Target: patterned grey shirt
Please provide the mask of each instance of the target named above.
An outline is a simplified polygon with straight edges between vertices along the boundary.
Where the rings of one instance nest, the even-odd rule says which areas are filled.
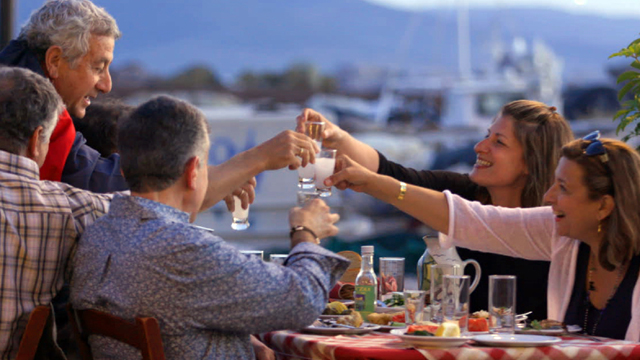
[[[167,359],[250,359],[254,357],[249,338],[250,334],[283,329],[298,329],[310,324],[324,309],[330,289],[350,264],[347,260],[319,246],[308,243],[299,244],[292,250],[285,267],[264,262],[255,257],[241,254],[233,247],[209,231],[189,225],[189,214],[166,205],[139,197],[129,196],[116,196],[108,214],[89,227],[80,240],[74,262],[74,271],[71,284],[71,303],[78,309],[94,308],[130,320],[137,316],[157,317],[161,328],[163,344]],[[95,359],[140,359],[140,354],[128,345],[105,338],[91,337],[91,343]]]
[[[62,183],[39,180],[39,170],[37,164],[28,158],[0,150],[0,296],[1,300],[0,313],[0,359],[11,359],[15,357],[23,333],[30,314],[36,306],[47,305],[62,287],[64,271],[76,241],[87,225],[106,213],[111,199],[111,195],[99,195]]]

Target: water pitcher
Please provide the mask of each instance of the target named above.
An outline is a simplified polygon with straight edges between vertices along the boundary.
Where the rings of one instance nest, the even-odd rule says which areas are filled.
[[[425,251],[419,260],[417,266],[418,286],[420,290],[430,291],[430,265],[435,264],[458,264],[463,270],[466,265],[471,264],[475,267],[476,273],[474,280],[470,287],[470,291],[472,291],[477,287],[481,274],[481,269],[479,263],[475,260],[471,259],[462,261],[457,252],[455,247],[453,246],[447,249],[441,248],[439,240],[439,235],[429,235],[422,237],[426,245]]]

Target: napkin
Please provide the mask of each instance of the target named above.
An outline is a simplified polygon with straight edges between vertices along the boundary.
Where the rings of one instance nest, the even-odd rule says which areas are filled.
[[[353,283],[341,282],[339,280],[330,292],[329,297],[333,299],[343,299],[354,300],[354,292],[355,288]]]

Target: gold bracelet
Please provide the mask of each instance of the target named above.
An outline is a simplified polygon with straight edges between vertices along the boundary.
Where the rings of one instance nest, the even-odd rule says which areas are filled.
[[[404,182],[400,182],[400,192],[397,198],[399,200],[403,200],[405,196],[407,189],[407,184]]]

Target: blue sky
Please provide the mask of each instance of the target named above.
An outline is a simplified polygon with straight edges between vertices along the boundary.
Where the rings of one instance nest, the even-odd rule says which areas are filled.
[[[396,11],[373,3],[393,0],[182,0],[92,0],[99,6],[103,6],[116,18],[124,37],[116,45],[114,67],[134,60],[153,73],[165,75],[177,73],[194,64],[211,66],[225,81],[231,82],[243,71],[281,71],[292,63],[305,62],[314,64],[324,73],[330,74],[345,64],[379,67],[397,66],[399,44],[413,18],[421,18],[420,25],[403,56],[402,65],[409,67],[447,67],[456,61],[455,40],[455,13],[452,7],[464,0],[395,0],[422,4],[420,16],[406,11]],[[480,4],[498,11],[494,14],[471,11],[470,17],[475,28],[472,38],[473,61],[481,71],[490,54],[489,44],[498,39],[509,45],[515,36],[531,39],[542,39],[565,61],[568,79],[587,81],[606,79],[606,68],[616,60],[607,60],[608,56],[639,36],[640,0],[465,0],[475,9]],[[26,22],[31,12],[41,6],[44,0],[18,0],[15,32]],[[559,11],[528,11],[537,6]],[[427,11],[436,6],[445,11]],[[604,13],[622,18],[601,17]],[[578,11],[589,16],[573,16]],[[516,9],[526,5],[527,10]]]
[[[363,0],[373,3],[387,6],[398,9],[409,10],[421,10],[430,9],[436,7],[449,7],[454,6],[459,3],[468,2],[470,6],[479,7],[543,7],[577,13],[587,13],[611,16],[614,17],[631,17],[640,18],[640,0]]]

